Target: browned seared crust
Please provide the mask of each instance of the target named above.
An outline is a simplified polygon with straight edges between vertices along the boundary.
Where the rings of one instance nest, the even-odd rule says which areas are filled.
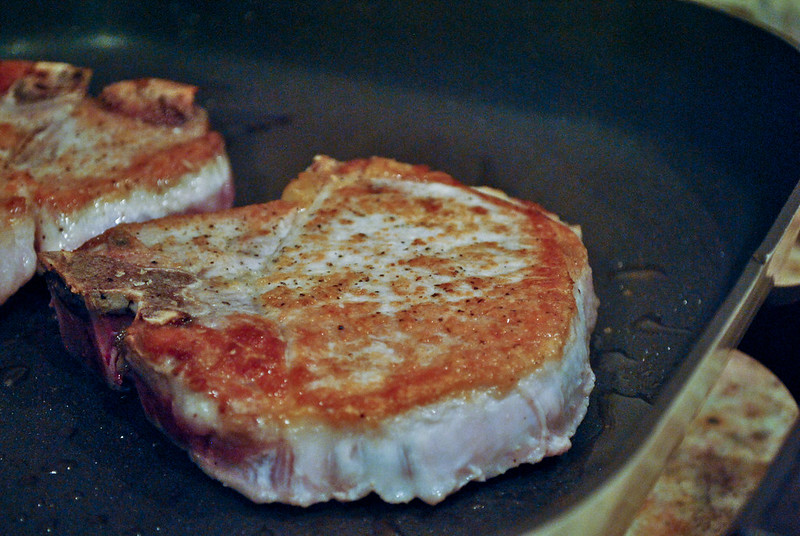
[[[24,198],[18,197],[12,197],[4,198],[0,197],[0,209],[3,213],[8,215],[12,219],[21,214],[24,214],[27,210],[27,205]]]
[[[55,120],[61,119],[84,97],[91,75],[91,70],[63,63],[49,62],[37,62],[18,60],[0,60],[0,171],[36,132],[45,127]]]
[[[446,174],[377,157],[344,163],[320,156],[312,166],[287,188],[284,201],[205,215],[117,227],[72,253],[47,253],[40,256],[45,268],[58,272],[72,290],[89,299],[89,306],[101,311],[106,301],[115,307],[133,300],[139,313],[124,340],[133,369],[153,381],[159,376],[215,401],[226,433],[248,435],[263,422],[324,422],[330,425],[370,426],[414,408],[487,390],[503,395],[522,378],[561,359],[577,309],[574,282],[587,267],[586,252],[576,234],[537,205],[488,195],[458,183]],[[232,248],[247,248],[248,240],[273,233],[281,218],[293,218],[295,237],[270,256],[269,268],[257,273],[242,272],[233,279],[206,277],[200,267],[237,260],[216,250],[214,234],[235,221],[235,234],[228,238]],[[333,233],[346,229],[354,217],[397,218],[396,261],[386,261],[385,251],[371,251],[370,228],[359,229],[341,242],[330,242]],[[229,292],[232,287],[257,295],[258,314],[216,304],[209,317],[197,293]],[[335,246],[343,254],[375,259],[371,265],[342,267],[310,276],[306,267],[323,263]],[[408,194],[409,184],[448,186],[446,195],[423,197]],[[432,235],[404,243],[404,228],[431,229]],[[371,341],[379,341],[384,353],[403,357],[393,361],[364,350]],[[475,232],[486,233],[483,243],[446,242]],[[364,370],[375,372],[375,381],[354,381]],[[157,244],[143,245],[142,233],[161,237]],[[100,257],[105,267],[98,272],[85,268]],[[498,241],[499,236],[519,238],[513,247]],[[194,237],[185,245],[175,241],[177,235]],[[432,286],[420,273],[442,283]],[[176,273],[184,274],[185,284],[175,281]],[[385,302],[379,292],[386,292],[392,302]],[[418,252],[408,257],[402,248]],[[465,263],[475,270],[464,274]]]
[[[318,156],[310,167],[289,183],[283,191],[282,200],[296,202],[302,205],[309,205],[328,183],[343,183],[356,180],[361,177],[386,178],[395,178],[410,181],[432,181],[453,185],[459,184],[456,180],[446,173],[439,171],[431,171],[427,165],[414,165],[390,159],[374,157],[369,159],[358,159],[342,162],[326,157]]]
[[[86,98],[74,110],[71,119],[77,125],[72,129],[54,129],[50,135],[43,133],[17,154],[13,164],[17,173],[26,173],[37,183],[35,201],[40,206],[48,206],[57,211],[70,212],[109,194],[125,198],[134,187],[152,189],[154,193],[168,189],[173,182],[224,152],[224,142],[217,132],[209,132],[206,114],[198,109],[185,119],[180,131],[174,131],[163,123],[143,122],[141,118],[101,105],[96,99]],[[54,158],[47,158],[47,152],[54,143],[69,143],[67,136],[74,135],[85,136],[74,143],[93,144],[93,151],[66,150]],[[119,156],[127,153],[133,158],[120,160]]]
[[[100,173],[85,176],[79,175],[70,175],[69,171],[59,175],[53,174],[42,175],[37,178],[37,186],[34,201],[37,206],[56,212],[69,213],[91,204],[99,199],[108,201],[127,198],[133,189],[150,191],[156,196],[172,187],[186,175],[225,152],[224,141],[220,134],[212,131],[180,143],[166,145],[163,149],[141,155],[133,160],[128,167],[117,170],[108,175]]]
[[[32,71],[33,63],[28,61],[0,60],[0,93],[5,93],[20,79],[28,74]]]
[[[88,69],[63,63],[47,62],[36,62],[20,60],[0,60],[0,95],[11,92],[17,102],[31,102],[53,98],[57,96],[73,93],[84,94],[92,72]]]
[[[11,125],[2,123],[0,123],[0,154],[7,155],[11,153],[15,147],[21,143],[22,139],[21,133]],[[2,163],[3,158],[0,163]]]
[[[198,113],[194,101],[197,87],[171,81],[151,78],[119,82],[105,87],[98,98],[110,110],[151,123],[166,125],[181,125]]]

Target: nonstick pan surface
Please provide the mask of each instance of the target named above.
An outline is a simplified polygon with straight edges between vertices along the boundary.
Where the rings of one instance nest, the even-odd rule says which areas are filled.
[[[568,453],[465,488],[435,507],[422,504],[388,505],[372,497],[349,504],[333,502],[304,509],[281,505],[255,505],[204,475],[145,419],[134,393],[111,392],[64,352],[42,280],[35,279],[0,308],[0,530],[7,534],[401,534],[523,533],[576,509],[630,464],[709,354],[736,343],[766,291],[769,261],[798,206],[797,182],[800,177],[800,58],[791,46],[747,24],[686,2],[541,2],[523,7],[500,7],[471,2],[291,2],[287,3],[143,2],[138,3],[62,2],[46,5],[6,1],[0,16],[0,56],[65,61],[94,68],[93,89],[122,78],[156,76],[194,83],[216,129],[225,135],[235,171],[238,205],[269,200],[319,152],[342,160],[376,154],[437,167],[470,184],[487,184],[541,204],[582,228],[602,308],[592,344],[592,363],[599,379],[588,412]]]

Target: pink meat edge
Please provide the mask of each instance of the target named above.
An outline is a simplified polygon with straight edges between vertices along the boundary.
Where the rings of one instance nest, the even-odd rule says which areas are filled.
[[[102,378],[109,387],[116,389],[123,388],[127,367],[117,347],[117,341],[133,320],[134,316],[132,312],[117,314],[98,314],[84,310],[78,315],[62,300],[58,297],[58,292],[53,286],[60,284],[53,281],[48,281],[51,298],[50,305],[55,312],[63,344],[68,353],[81,361]],[[189,206],[179,214],[192,214],[214,212],[230,208],[233,204],[235,197],[234,183],[231,176],[214,194],[201,201]]]
[[[125,373],[125,366],[116,346],[116,341],[123,331],[129,326],[133,319],[133,314],[99,315],[88,312],[83,315],[75,313],[57,294],[52,285],[60,283],[47,282],[51,287],[51,306],[55,311],[63,345],[68,353],[82,362],[99,376],[109,386],[115,389],[123,388]]]
[[[233,180],[230,176],[218,191],[213,195],[202,201],[191,205],[178,214],[187,214],[210,213],[231,208],[233,206],[235,198],[235,189]]]

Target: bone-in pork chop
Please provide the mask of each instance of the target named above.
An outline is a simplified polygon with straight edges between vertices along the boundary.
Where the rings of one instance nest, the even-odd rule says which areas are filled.
[[[306,505],[331,499],[354,500],[374,491],[388,502],[406,502],[416,497],[433,504],[472,480],[484,480],[515,466],[564,452],[584,415],[595,377],[589,367],[588,343],[597,308],[586,251],[577,233],[539,206],[463,185],[446,174],[381,158],[344,162],[317,156],[312,166],[286,187],[283,200],[210,214],[170,217],[142,224],[119,225],[72,252],[41,253],[66,343],[73,352],[94,360],[110,380],[131,377],[148,415],[209,474],[256,501]]]
[[[206,112],[194,104],[195,87],[155,78],[120,82],[105,87],[97,99],[85,95],[91,71],[61,63],[13,61],[0,61],[0,304],[34,275],[36,251],[72,249],[118,223],[148,220],[169,214],[229,208],[234,200],[231,175],[221,136],[209,130]]]

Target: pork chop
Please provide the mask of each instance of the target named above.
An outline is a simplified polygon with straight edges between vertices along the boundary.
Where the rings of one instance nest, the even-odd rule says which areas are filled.
[[[221,136],[209,129],[206,112],[194,104],[195,87],[170,81],[151,79],[118,82],[103,89],[98,99],[84,96],[91,72],[62,63],[0,61],[0,260],[0,304],[34,275],[36,251],[73,249],[117,223],[149,220],[171,214],[229,208],[234,200],[231,173]]]
[[[33,276],[36,266],[35,243],[35,214],[20,183],[7,178],[6,171],[9,163],[30,138],[52,123],[64,120],[84,97],[90,76],[89,70],[62,63],[17,61],[0,61],[0,304]]]
[[[174,217],[115,227],[75,251],[41,253],[67,347],[96,362],[113,382],[123,376],[132,379],[148,417],[189,454],[204,471],[255,501],[307,505],[332,499],[352,501],[374,491],[387,502],[405,502],[417,497],[433,505],[471,480],[485,480],[515,466],[565,452],[586,410],[594,379],[589,363],[588,343],[597,308],[586,251],[577,233],[538,205],[463,185],[446,174],[381,158],[343,162],[321,156],[285,190],[282,200],[210,214]]]

